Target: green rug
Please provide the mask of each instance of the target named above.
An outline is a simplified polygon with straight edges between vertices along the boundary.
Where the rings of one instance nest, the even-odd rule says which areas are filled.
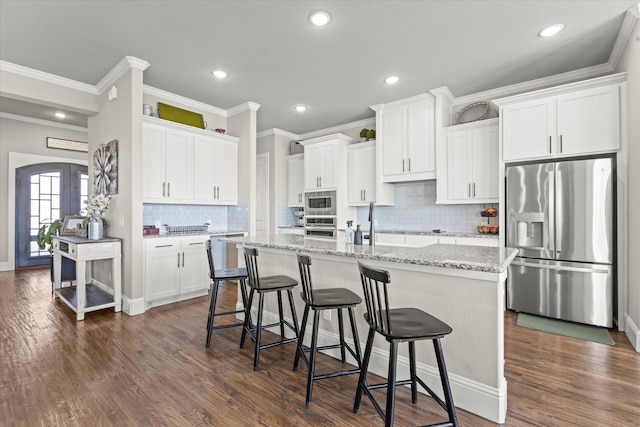
[[[517,325],[521,327],[567,336],[589,341],[610,345],[616,345],[606,328],[591,326],[549,318],[522,313],[518,313]]]

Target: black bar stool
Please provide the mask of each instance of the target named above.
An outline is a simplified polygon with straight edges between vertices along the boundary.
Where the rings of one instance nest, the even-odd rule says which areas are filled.
[[[252,327],[250,316],[246,316],[241,339],[240,347],[242,349],[247,333],[255,340],[254,361],[254,371],[258,370],[259,364],[259,355],[261,350],[284,344],[295,342],[298,340],[298,323],[293,298],[292,289],[299,284],[295,279],[282,275],[263,277],[259,277],[257,259],[258,253],[257,249],[253,248],[245,247],[244,252],[245,262],[248,273],[250,293],[248,298],[247,313],[250,313],[253,301],[254,293],[258,292],[258,304],[257,323],[256,327]],[[273,324],[263,325],[263,316],[264,294],[277,291],[279,316],[279,321]],[[281,340],[273,343],[262,345],[261,341],[262,329],[270,328],[279,325],[280,329]],[[282,303],[282,290],[287,292],[293,321],[293,325],[284,319]],[[294,332],[295,336],[289,339],[285,338],[285,325]]]
[[[354,307],[362,302],[361,298],[350,290],[341,288],[313,289],[310,271],[311,260],[308,255],[298,253],[297,257],[303,291],[301,295],[305,306],[293,370],[297,370],[300,357],[305,361],[308,369],[308,375],[306,395],[306,406],[310,408],[311,404],[313,381],[322,379],[360,373],[361,358],[360,343],[357,331],[354,314]],[[317,375],[315,373],[315,363],[318,350],[334,349],[340,347],[342,364],[346,363],[346,350],[357,360],[358,368]],[[328,345],[319,347],[317,345],[319,320],[321,311],[337,309],[339,328],[339,344]],[[342,309],[348,308],[352,334],[354,341],[354,349],[345,342]],[[313,312],[313,323],[311,343],[311,347],[306,349],[302,346],[310,308]],[[308,359],[305,351],[310,353]]]
[[[449,421],[430,425],[443,427],[458,426],[457,418],[440,341],[442,337],[452,332],[451,327],[438,319],[421,310],[414,308],[389,308],[387,288],[390,281],[389,273],[383,270],[372,268],[358,262],[359,270],[364,293],[367,311],[364,316],[370,327],[360,376],[354,404],[353,412],[358,413],[363,393],[367,394],[379,415],[385,420],[385,426],[392,426],[394,422],[395,390],[396,385],[411,385],[412,403],[417,403],[417,384],[421,385],[441,407],[447,411]],[[416,375],[415,341],[432,339],[438,365],[444,396],[444,401]],[[367,383],[366,376],[376,332],[382,335],[390,343],[388,376],[387,383],[371,385]],[[409,342],[410,380],[396,381],[396,371],[398,342]],[[382,410],[370,391],[378,388],[387,387],[386,411]]]
[[[245,317],[249,316],[249,323],[251,323],[250,316],[250,310],[247,310],[246,280],[248,276],[246,268],[230,269],[222,269],[216,270],[214,266],[211,241],[209,240],[205,243],[210,272],[210,277],[213,281],[207,324],[207,331],[206,348],[210,347],[212,331],[215,329],[219,329],[243,326],[243,322],[213,326],[215,316],[234,315],[240,313],[244,313]],[[219,286],[220,281],[229,281],[238,279],[243,303],[243,310],[230,311],[219,313],[215,313]]]

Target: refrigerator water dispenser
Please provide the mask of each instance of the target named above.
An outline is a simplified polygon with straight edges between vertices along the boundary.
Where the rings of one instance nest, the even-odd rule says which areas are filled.
[[[542,212],[522,212],[524,213],[515,214],[516,228],[516,235],[517,247],[526,248],[539,248],[543,246],[543,234],[544,216]]]

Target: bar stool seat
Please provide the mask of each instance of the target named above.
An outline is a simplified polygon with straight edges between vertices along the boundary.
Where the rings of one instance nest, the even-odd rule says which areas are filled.
[[[364,316],[370,326],[353,409],[353,413],[358,413],[363,393],[368,396],[377,412],[384,420],[387,427],[394,426],[395,388],[399,385],[411,385],[412,403],[417,403],[417,385],[420,384],[435,401],[447,412],[448,421],[430,425],[441,427],[457,427],[458,423],[440,339],[452,332],[452,328],[432,315],[416,308],[390,308],[388,298],[389,273],[384,270],[369,267],[358,261],[358,265],[365,298],[367,311]],[[415,342],[427,339],[432,340],[444,395],[443,401],[424,381],[417,376],[415,346]],[[374,338],[376,333],[381,334],[390,344],[387,383],[367,384],[367,372],[373,347]],[[398,344],[407,341],[409,348],[410,379],[398,381],[396,377]],[[370,391],[386,387],[386,409],[383,410]]]
[[[250,289],[244,325],[239,348],[243,348],[247,334],[255,341],[253,371],[259,370],[259,356],[261,350],[298,341],[298,322],[293,298],[292,289],[299,284],[295,279],[284,275],[279,275],[260,277],[257,264],[258,250],[254,248],[244,247],[245,262],[248,274],[248,285]],[[279,319],[277,323],[263,325],[264,295],[273,292],[277,292]],[[281,340],[267,344],[262,344],[262,330],[279,325]],[[282,295],[283,290],[287,292],[293,323],[288,322],[283,316]],[[257,325],[253,327],[250,314],[255,292],[258,296]],[[293,338],[286,338],[285,332],[285,326],[295,333]]]
[[[243,313],[245,317],[251,313],[246,313],[247,302],[246,287],[246,282],[248,275],[246,268],[222,269],[215,269],[214,264],[212,250],[212,245],[209,239],[205,244],[210,273],[210,278],[214,281],[210,290],[211,294],[207,325],[206,349],[210,347],[212,332],[216,329],[220,329],[243,326],[245,321],[228,324],[214,326],[214,320],[216,316],[237,315],[235,314]],[[220,282],[225,281],[236,281],[240,282],[241,295],[243,302],[243,309],[216,313],[216,306],[219,287]]]
[[[311,407],[312,394],[314,381],[329,378],[360,373],[361,358],[360,345],[354,314],[354,307],[362,302],[361,298],[350,290],[343,288],[335,288],[313,289],[310,271],[311,258],[307,255],[298,252],[297,257],[303,290],[301,296],[305,304],[305,308],[293,368],[296,372],[301,356],[308,368],[307,380],[306,401],[306,407]],[[345,364],[347,351],[355,358],[358,368],[319,374],[315,373],[315,365],[318,350],[338,349],[341,351],[341,362]],[[323,310],[337,309],[339,329],[339,343],[322,346],[317,345],[320,314]],[[345,340],[342,308],[348,310],[354,343],[353,347],[348,345]],[[314,311],[311,342],[310,348],[304,348],[303,344],[309,312],[310,310]],[[310,353],[308,359],[306,353]]]

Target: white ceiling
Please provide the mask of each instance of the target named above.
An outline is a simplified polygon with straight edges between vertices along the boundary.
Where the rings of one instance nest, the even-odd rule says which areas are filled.
[[[224,109],[250,101],[258,103],[258,132],[273,127],[300,134],[372,117],[371,105],[415,95],[440,86],[448,86],[456,97],[607,63],[627,10],[637,5],[637,0],[611,1],[208,1],[1,1],[0,6],[0,59],[95,86],[124,56],[135,56],[152,64],[144,73],[144,84]],[[51,109],[2,97],[0,107],[3,112],[50,119]],[[307,18],[315,10],[326,10],[333,18],[327,27],[312,27]],[[540,28],[562,22],[566,28],[556,37],[546,39],[536,36]],[[216,80],[209,73],[218,67],[230,73],[226,80]],[[382,80],[392,73],[402,77],[396,86],[387,86]],[[67,123],[86,125],[86,118],[79,116],[65,119]],[[308,112],[298,114],[292,107],[300,103],[308,106]]]

